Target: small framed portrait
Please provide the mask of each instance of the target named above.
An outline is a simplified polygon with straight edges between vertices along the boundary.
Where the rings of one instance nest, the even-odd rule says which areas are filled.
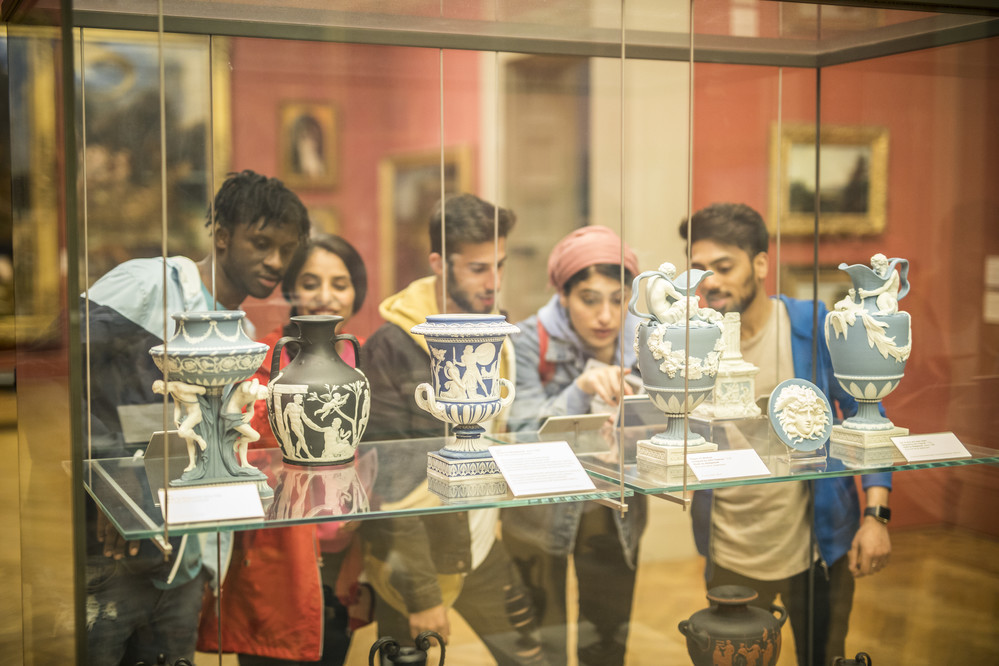
[[[330,206],[308,206],[309,215],[313,231],[328,234],[337,235],[341,234],[340,216],[337,208]]]
[[[822,265],[816,266],[808,265],[783,265],[780,269],[781,284],[780,289],[781,293],[800,300],[811,300],[817,288],[818,300],[822,302],[830,309],[834,308],[835,304],[845,297],[852,285],[849,275],[835,265]]]
[[[785,125],[773,131],[771,146],[771,182],[770,213],[767,220],[771,232],[776,232],[778,224],[782,235],[793,236],[811,235],[814,231],[816,200],[819,208],[819,233],[825,235],[868,236],[884,232],[886,217],[889,137],[887,128],[870,126],[822,126],[818,146],[814,125]],[[819,185],[816,187],[816,166],[819,166]]]
[[[413,280],[427,274],[427,259],[429,251],[428,223],[435,206],[442,198],[442,171],[444,195],[472,192],[472,149],[463,145],[387,156],[379,162],[379,232],[381,255],[379,261],[383,298],[406,286]]]
[[[333,187],[337,181],[337,150],[338,142],[337,114],[335,108],[330,104],[311,102],[290,102],[280,105],[280,118],[279,149],[281,153],[281,179],[292,189],[315,189]]]

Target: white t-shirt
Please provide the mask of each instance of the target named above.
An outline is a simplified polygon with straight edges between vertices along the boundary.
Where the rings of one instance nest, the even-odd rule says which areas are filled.
[[[806,570],[812,562],[807,511],[808,497],[805,482],[782,482],[715,489],[711,521],[711,553],[713,561],[720,566],[740,574],[761,580],[782,580]],[[772,300],[772,313],[763,329],[751,339],[742,341],[742,356],[761,370],[756,377],[757,395],[768,395],[780,382],[794,377],[791,342],[790,321],[784,303]]]

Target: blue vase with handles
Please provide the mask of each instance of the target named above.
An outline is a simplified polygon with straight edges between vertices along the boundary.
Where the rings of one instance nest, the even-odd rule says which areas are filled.
[[[825,319],[825,335],[836,379],[843,389],[858,401],[859,408],[856,415],[843,421],[841,428],[858,431],[882,431],[894,429],[893,423],[879,412],[880,401],[900,384],[911,349],[911,319],[909,313],[898,310],[898,303],[909,291],[908,260],[897,258],[888,259],[883,253],[872,256],[871,265],[841,263],[839,268],[849,275],[853,286],[846,297],[837,303]]]
[[[721,315],[711,308],[700,308],[696,288],[712,272],[695,269],[676,277],[673,264],[664,263],[659,270],[643,272],[634,279],[629,311],[643,319],[636,332],[635,348],[644,387],[652,401],[668,418],[666,431],[650,438],[653,445],[668,447],[683,447],[685,435],[688,445],[704,444],[705,440],[685,426],[684,416],[708,397],[714,386],[723,347]],[[637,308],[641,282],[646,281],[646,312]]]
[[[426,321],[412,328],[412,333],[425,336],[431,357],[431,382],[418,385],[415,396],[418,406],[442,421],[452,424],[455,441],[450,443],[439,453],[448,458],[489,457],[488,452],[481,446],[480,437],[485,430],[481,424],[493,418],[514,400],[515,390],[513,382],[500,376],[501,348],[507,336],[519,331],[516,326],[509,324],[503,315],[442,314],[427,316]]]

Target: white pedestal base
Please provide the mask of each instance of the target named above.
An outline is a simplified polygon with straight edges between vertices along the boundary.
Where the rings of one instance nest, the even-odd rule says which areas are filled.
[[[651,466],[666,467],[685,464],[683,446],[662,446],[654,444],[651,440],[646,439],[637,441],[637,461]],[[687,453],[713,452],[718,450],[717,444],[705,441],[699,444],[686,446]]]
[[[833,440],[830,444],[830,456],[841,460],[846,468],[858,468],[885,467],[904,462],[904,457],[894,444],[878,446],[868,446]]]
[[[428,452],[428,489],[436,495],[446,500],[497,497],[507,494],[508,487],[494,460],[490,457],[467,459],[456,459],[446,458],[435,452]]]
[[[890,437],[907,436],[909,432],[908,428],[894,427],[892,429],[872,431],[849,429],[839,425],[833,425],[830,443],[840,443],[862,448],[876,448],[888,446],[895,448]]]
[[[686,480],[689,485],[697,481],[696,477],[687,465],[671,465],[667,466],[640,459],[637,462],[637,470],[642,477],[648,481],[665,486],[682,486],[684,481],[684,475],[686,472]]]

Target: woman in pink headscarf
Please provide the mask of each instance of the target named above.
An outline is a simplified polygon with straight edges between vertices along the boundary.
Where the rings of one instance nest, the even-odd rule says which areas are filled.
[[[509,415],[510,428],[535,431],[547,417],[608,411],[634,389],[628,379],[637,371],[633,340],[638,321],[626,310],[632,280],[639,271],[635,253],[609,228],[594,225],[578,229],[561,240],[549,255],[548,276],[557,293],[534,315],[518,325],[522,333],[516,338],[516,396]],[[634,588],[639,540],[645,525],[646,509],[644,497],[628,498],[629,510],[625,515],[593,502],[544,505],[505,510],[503,521],[503,541],[532,593],[541,626],[543,648],[549,664],[567,664],[566,591],[569,554],[573,554],[579,595],[578,654],[579,664],[623,665]]]

